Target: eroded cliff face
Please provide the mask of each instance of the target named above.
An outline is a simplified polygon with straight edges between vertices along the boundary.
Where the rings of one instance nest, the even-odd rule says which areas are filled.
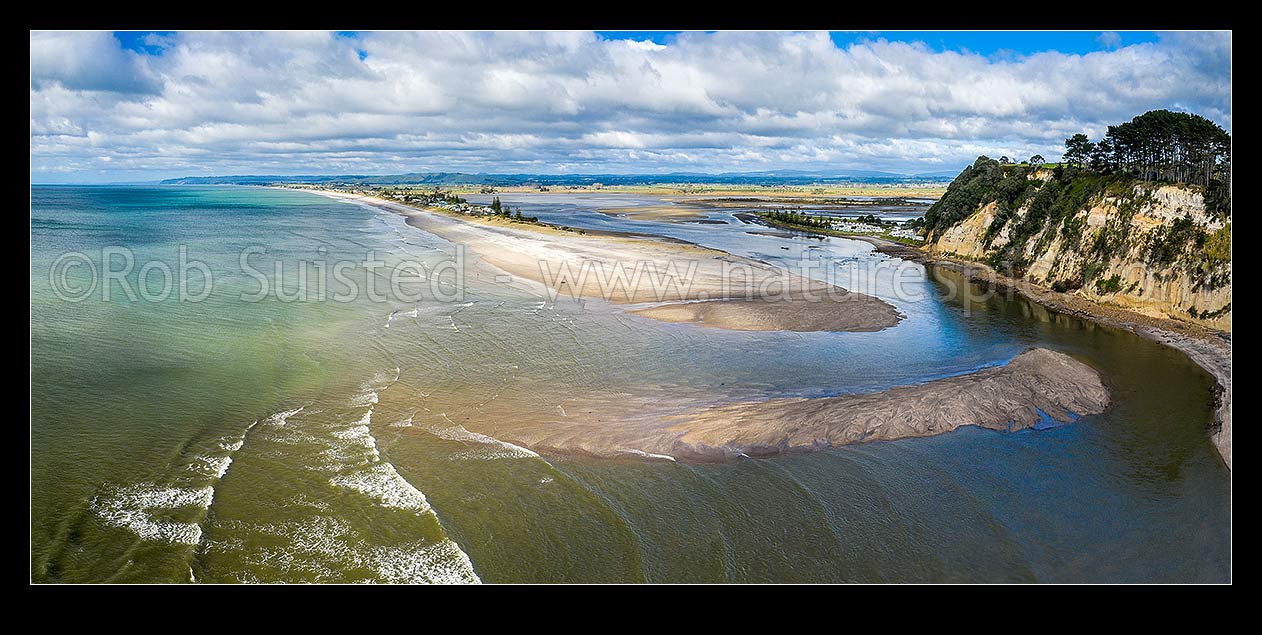
[[[983,204],[967,218],[930,234],[926,243],[931,252],[986,262],[1001,268],[1012,264],[1014,273],[1039,284],[1073,292],[1093,300],[1151,315],[1188,321],[1223,330],[1231,331],[1231,291],[1230,220],[1208,212],[1200,188],[1139,182],[1120,188],[1110,188],[1088,198],[1083,208],[1051,218],[1040,227],[1034,222],[1025,222],[1037,197],[1031,196],[1009,214],[994,200]],[[1029,180],[1046,183],[1051,172],[1039,169]]]

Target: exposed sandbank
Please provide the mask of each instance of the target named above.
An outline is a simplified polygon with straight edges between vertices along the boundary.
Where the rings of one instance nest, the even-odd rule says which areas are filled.
[[[791,312],[784,310],[774,302],[740,299],[724,300],[675,303],[635,310],[631,313],[669,322],[692,323],[729,329],[754,331],[779,330],[800,332],[819,331],[876,331],[886,327],[890,318],[884,308],[871,303],[861,302],[850,303],[843,300],[798,301]]]
[[[874,441],[937,435],[969,424],[1003,432],[1029,428],[1046,418],[1060,422],[1105,411],[1111,398],[1096,370],[1064,354],[1044,349],[1030,349],[1005,365],[917,385],[898,387],[879,392],[823,398],[782,398],[763,401],[720,405],[663,417],[638,415],[586,417],[576,411],[566,418],[496,418],[470,424],[485,428],[483,432],[538,451],[617,458],[629,457],[703,461],[719,461],[744,456],[761,456]]]
[[[682,222],[699,220],[707,218],[705,211],[699,208],[680,205],[654,205],[650,206],[640,206],[604,208],[596,210],[600,213],[613,216],[621,216],[636,220],[645,220],[675,222]]]

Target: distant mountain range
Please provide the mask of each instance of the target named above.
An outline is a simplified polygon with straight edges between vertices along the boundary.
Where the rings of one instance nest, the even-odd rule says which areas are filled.
[[[854,170],[841,174],[796,170],[773,170],[769,171],[713,174],[679,172],[666,174],[640,175],[610,174],[498,174],[446,172],[415,173],[391,175],[246,175],[172,178],[163,180],[162,184],[204,185],[213,184],[261,185],[274,184],[421,185],[444,186],[460,185],[513,186],[532,185],[549,186],[590,185],[597,183],[605,185],[642,185],[699,183],[745,185],[793,185],[862,183],[949,182],[955,173],[912,175],[866,170]]]

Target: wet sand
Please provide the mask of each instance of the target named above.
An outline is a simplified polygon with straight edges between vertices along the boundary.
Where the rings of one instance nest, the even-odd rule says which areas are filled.
[[[706,218],[705,211],[697,207],[692,207],[681,205],[653,205],[649,206],[620,207],[597,209],[599,213],[614,216],[621,216],[636,220],[648,220],[672,222],[682,222],[702,220]]]

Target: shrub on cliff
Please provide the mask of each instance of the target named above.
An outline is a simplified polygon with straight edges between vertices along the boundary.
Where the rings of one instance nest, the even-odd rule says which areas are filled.
[[[925,217],[925,228],[930,232],[944,229],[962,220],[974,212],[981,206],[995,199],[996,187],[1005,177],[1003,168],[999,162],[984,156],[979,156],[973,165],[965,168],[948,187],[943,196],[929,208]]]

